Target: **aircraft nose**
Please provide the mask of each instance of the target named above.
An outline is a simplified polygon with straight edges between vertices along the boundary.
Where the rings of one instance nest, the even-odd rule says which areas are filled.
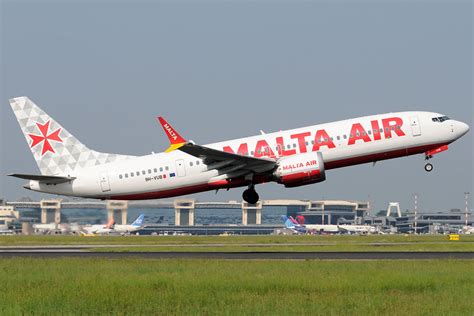
[[[458,122],[458,127],[456,128],[458,128],[461,135],[461,136],[467,133],[470,129],[469,125],[465,123],[461,122]]]

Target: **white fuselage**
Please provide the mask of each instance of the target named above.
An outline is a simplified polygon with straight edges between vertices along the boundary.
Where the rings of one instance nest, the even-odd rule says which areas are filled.
[[[114,225],[113,230],[112,232],[119,233],[130,233],[135,232],[141,229],[142,228],[141,226],[129,225]]]
[[[399,112],[369,116],[260,135],[205,145],[211,148],[256,157],[266,157],[277,160],[282,157],[313,151],[322,153],[326,170],[364,163],[422,153],[453,142],[468,131],[468,125],[451,119],[441,122],[431,120],[441,114],[426,112]],[[168,153],[160,153],[127,159],[87,168],[75,170],[73,174],[66,175],[77,178],[71,182],[54,185],[47,185],[31,180],[28,189],[55,194],[105,199],[148,199],[169,197],[221,188],[244,186],[249,185],[244,181],[235,181],[230,185],[222,182],[226,175],[219,174],[218,170],[208,168],[204,161],[181,151],[176,150]],[[271,179],[262,179],[260,183],[271,181]]]
[[[318,232],[332,233],[336,233],[340,232],[338,225],[332,225],[309,224],[305,225],[308,230],[312,230]]]

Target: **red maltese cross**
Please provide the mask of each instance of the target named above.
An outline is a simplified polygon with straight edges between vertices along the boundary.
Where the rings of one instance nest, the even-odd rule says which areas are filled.
[[[59,142],[63,142],[59,135],[61,128],[59,128],[52,133],[48,134],[50,123],[48,120],[45,124],[36,123],[38,128],[42,135],[28,134],[31,139],[32,139],[31,148],[36,146],[41,143],[43,143],[42,152],[41,154],[42,156],[49,151],[50,152],[55,153],[55,152],[50,142],[51,141]]]

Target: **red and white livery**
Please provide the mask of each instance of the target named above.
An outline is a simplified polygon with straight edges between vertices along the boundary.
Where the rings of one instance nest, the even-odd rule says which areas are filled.
[[[254,185],[273,181],[288,187],[295,187],[325,181],[327,170],[417,154],[423,154],[428,161],[436,154],[447,150],[449,144],[461,137],[469,131],[469,125],[437,113],[414,111],[382,114],[293,129],[204,145],[199,145],[186,140],[162,117],[157,118],[170,141],[170,146],[165,152],[143,156],[130,156],[102,153],[89,149],[25,96],[9,100],[40,170],[41,175],[21,174],[10,174],[15,177],[29,180],[25,188],[40,192],[63,195],[102,199],[153,199],[170,197],[211,190],[248,187],[243,193],[243,199],[251,204],[260,200]],[[425,171],[431,171],[433,166],[426,162]]]

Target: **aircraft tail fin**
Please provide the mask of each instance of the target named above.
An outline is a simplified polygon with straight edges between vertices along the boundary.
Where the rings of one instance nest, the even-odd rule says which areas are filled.
[[[303,215],[298,215],[296,219],[297,221],[300,225],[304,225],[305,223],[305,219]]]
[[[105,227],[107,229],[109,229],[113,227],[115,223],[113,216],[107,223]]]
[[[283,215],[282,214],[281,219],[284,223],[286,228],[294,228],[295,226],[293,222],[285,215]]]
[[[138,218],[130,225],[135,226],[139,227],[142,226],[144,222],[144,218],[145,216],[144,214],[140,214]]]
[[[290,215],[289,220],[295,225],[299,225],[299,223],[291,216]]]
[[[42,175],[70,175],[75,169],[83,168],[106,163],[125,158],[129,158],[131,156],[126,156],[96,152],[88,148],[77,139],[27,97],[17,97],[10,100],[10,104],[18,121],[24,135],[40,170]]]

